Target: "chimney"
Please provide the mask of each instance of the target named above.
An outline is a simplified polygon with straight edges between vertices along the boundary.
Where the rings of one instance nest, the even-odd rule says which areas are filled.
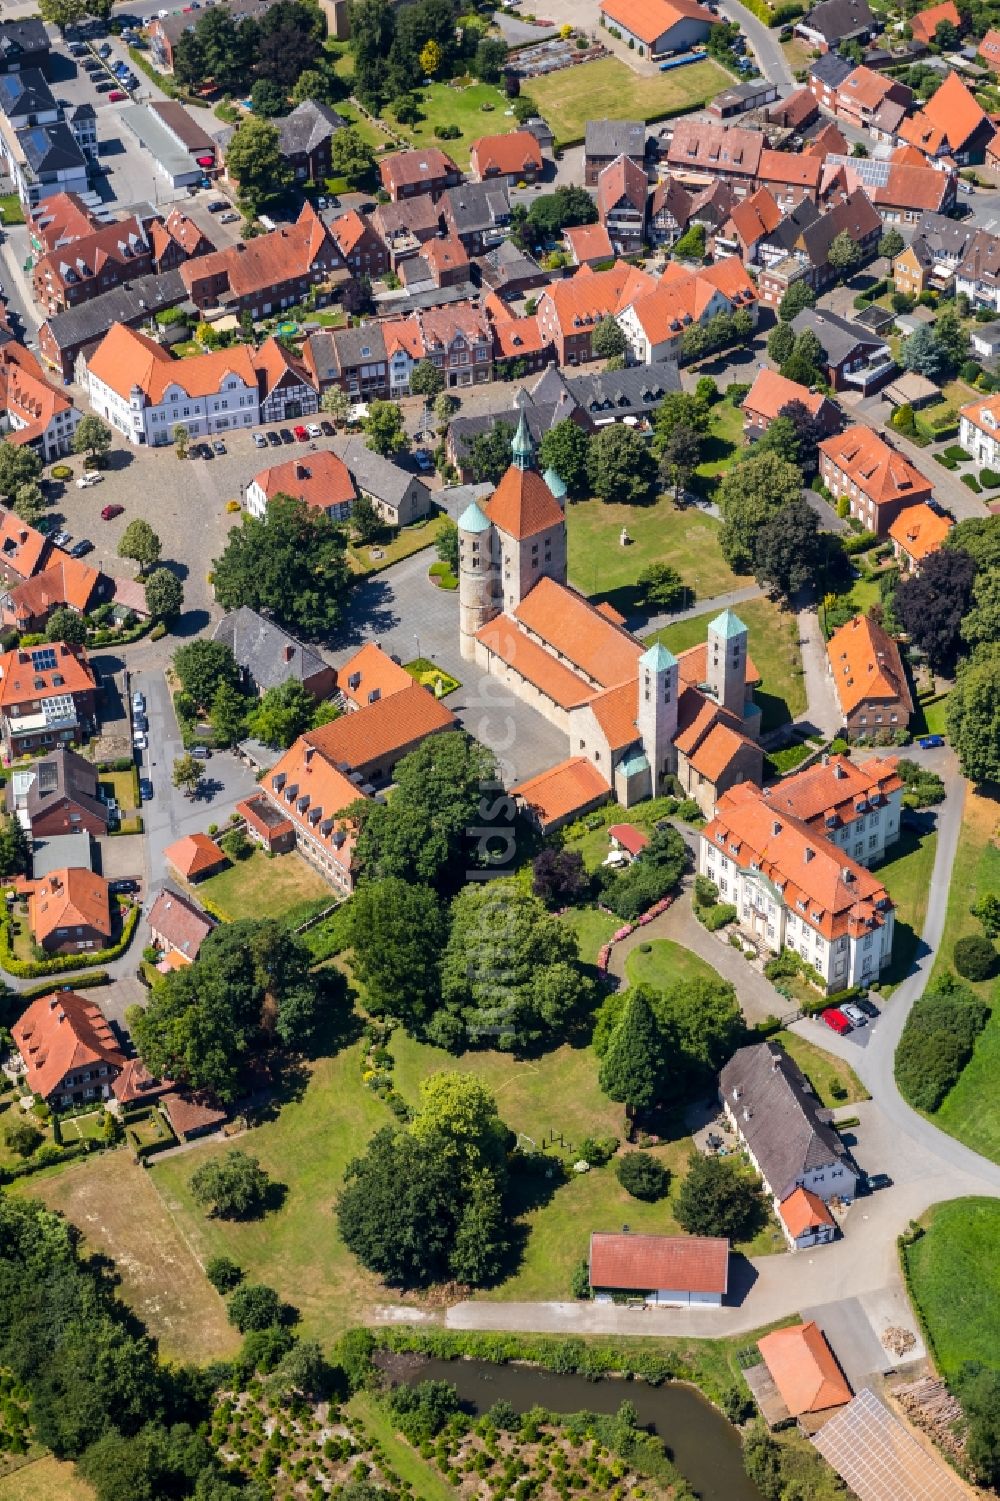
[[[854,875],[850,868],[846,866],[842,868],[841,874],[845,884],[851,884],[854,880]]]
[[[821,764],[824,768],[829,765],[829,755],[825,751],[821,757]]]
[[[287,664],[293,660],[295,653],[295,647],[290,644],[286,644],[284,651],[284,660]]]
[[[836,779],[846,779],[846,772],[842,764],[839,761],[835,763],[834,772]]]
[[[295,461],[295,475],[296,479],[303,480],[309,478],[309,471],[304,463],[299,460]]]
[[[782,831],[782,826],[779,821],[775,820],[772,824],[771,832],[773,836],[778,836]]]
[[[805,863],[809,863],[815,856],[815,852],[812,848],[807,846],[804,850],[804,857]]]

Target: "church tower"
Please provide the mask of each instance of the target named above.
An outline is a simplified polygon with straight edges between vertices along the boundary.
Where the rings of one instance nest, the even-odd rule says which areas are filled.
[[[679,680],[679,665],[673,654],[659,642],[644,651],[638,662],[638,704],[636,721],[651,774],[651,791],[653,796],[658,795],[664,776],[676,770],[676,755],[673,744],[677,731]]]
[[[464,660],[475,660],[476,633],[499,613],[497,569],[495,555],[495,533],[492,524],[476,502],[472,501],[458,520],[459,569],[460,652]]]
[[[567,575],[566,523],[560,499],[536,468],[534,445],[526,419],[524,406],[525,398],[521,392],[518,426],[512,443],[512,462],[482,510],[494,530],[494,556],[498,607],[508,614],[512,614],[539,580],[544,576],[565,584]]]
[[[748,634],[746,626],[731,610],[726,609],[708,625],[706,664],[706,678],[709,690],[716,702],[742,721],[746,697],[746,675]]]

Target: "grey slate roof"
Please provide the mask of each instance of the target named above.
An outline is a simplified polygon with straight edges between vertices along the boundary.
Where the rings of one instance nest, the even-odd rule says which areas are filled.
[[[65,834],[53,835],[34,841],[31,856],[33,879],[40,880],[54,871],[70,868],[93,869],[93,853],[90,834],[83,830]]]
[[[11,73],[0,76],[0,108],[9,117],[49,111],[56,107],[56,101],[42,72],[36,68],[28,68],[16,73]]]
[[[821,0],[803,19],[803,25],[820,33],[832,46],[841,40],[847,40],[863,31],[872,31],[876,23],[866,0]]]
[[[58,799],[67,797],[98,818],[106,825],[108,821],[108,807],[97,797],[98,777],[93,765],[71,750],[60,748],[46,755],[26,770],[32,778],[23,805],[31,823]]]
[[[924,241],[932,253],[956,261],[963,258],[978,231],[973,221],[957,221],[945,215],[925,211],[918,222],[914,242]]]
[[[645,155],[647,128],[643,121],[598,119],[587,122],[585,136],[585,156],[607,157],[613,159],[621,155],[629,156],[641,161]]]
[[[842,363],[859,344],[871,351],[886,348],[885,341],[867,330],[826,310],[816,309],[805,309],[792,320],[792,329],[797,335],[807,329],[815,333],[826,354],[829,365],[835,367]]]
[[[24,55],[48,54],[50,47],[47,31],[39,18],[27,18],[20,20],[10,20],[0,23],[0,59],[9,63]]]
[[[414,475],[368,449],[363,438],[351,438],[331,445],[344,462],[359,488],[395,507],[399,505],[414,481],[426,490],[426,486]],[[426,510],[430,509],[429,495]]]
[[[764,1042],[739,1049],[719,1073],[720,1093],[736,1118],[737,1125],[774,1194],[783,1198],[807,1171],[830,1165],[841,1165],[855,1173],[848,1149],[829,1124],[830,1112],[823,1110],[794,1061],[776,1044]]]
[[[333,341],[341,368],[358,366],[364,363],[384,362],[387,357],[384,339],[380,326],[376,323],[367,323],[359,326],[334,330]]]
[[[469,182],[447,190],[439,201],[439,207],[443,213],[447,206],[454,229],[459,235],[496,227],[508,223],[510,216],[510,201],[506,183],[473,183]]]
[[[331,381],[339,378],[340,368],[335,344],[331,333],[326,330],[309,333],[306,340],[317,376],[320,381]]]
[[[317,651],[301,642],[284,630],[274,621],[247,607],[241,607],[223,617],[213,633],[213,639],[229,646],[238,664],[252,679],[261,692],[280,686],[292,679],[303,683],[323,670],[326,665]]]
[[[156,310],[178,305],[187,299],[187,290],[178,271],[172,270],[159,275],[153,274],[133,280],[128,288],[118,287],[51,317],[46,321],[59,349],[73,348],[101,339],[115,322],[134,324],[152,315]]]
[[[811,62],[809,68],[809,75],[817,79],[831,89],[836,89],[849,75],[854,70],[854,66],[834,52],[828,52]]]
[[[65,123],[57,122],[49,125],[30,126],[18,131],[16,135],[31,169],[38,176],[47,172],[57,172],[68,168],[85,166],[86,159],[73,134]]]
[[[566,387],[575,402],[595,423],[611,417],[650,415],[667,394],[679,392],[682,388],[677,362],[668,360],[645,366],[628,367],[621,370],[566,377]]]
[[[278,127],[280,148],[283,156],[312,153],[323,142],[345,127],[346,123],[342,117],[326,105],[315,100],[307,100],[300,104],[288,115],[273,122]]]
[[[497,290],[548,275],[531,255],[521,250],[510,240],[505,240],[483,257],[483,275],[491,287]]]

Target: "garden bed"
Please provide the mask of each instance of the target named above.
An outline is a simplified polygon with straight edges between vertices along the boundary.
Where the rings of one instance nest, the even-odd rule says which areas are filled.
[[[461,686],[460,682],[435,664],[431,659],[421,657],[404,664],[404,670],[437,696],[442,698],[455,691]]]

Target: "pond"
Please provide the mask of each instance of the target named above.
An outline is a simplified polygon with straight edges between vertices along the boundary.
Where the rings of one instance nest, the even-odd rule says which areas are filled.
[[[478,1414],[486,1411],[499,1399],[507,1400],[520,1413],[538,1405],[558,1414],[585,1410],[613,1415],[626,1399],[635,1407],[639,1423],[657,1434],[682,1474],[703,1501],[761,1501],[760,1493],[743,1470],[740,1438],[736,1429],[692,1387],[668,1382],[656,1388],[644,1382],[609,1379],[591,1381],[576,1375],[560,1375],[538,1368],[461,1359],[449,1360],[410,1356],[391,1356],[386,1363],[393,1378],[412,1384],[425,1380],[443,1380],[453,1384],[460,1398]]]

